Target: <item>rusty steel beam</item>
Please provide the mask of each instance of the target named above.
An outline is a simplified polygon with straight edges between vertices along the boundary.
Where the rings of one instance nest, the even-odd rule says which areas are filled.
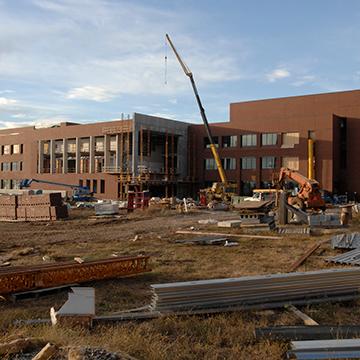
[[[151,271],[148,264],[149,256],[138,256],[136,257],[124,257],[104,259],[96,261],[90,261],[79,264],[75,262],[66,262],[51,264],[45,264],[34,266],[26,266],[9,268],[0,270],[0,294],[8,294],[16,292],[45,288],[74,283],[79,283],[97,280],[134,275],[140,273]]]

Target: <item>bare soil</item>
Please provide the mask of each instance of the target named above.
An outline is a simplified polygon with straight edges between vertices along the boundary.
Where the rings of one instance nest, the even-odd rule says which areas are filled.
[[[150,284],[168,282],[286,272],[292,263],[317,241],[330,238],[331,233],[316,236],[300,235],[283,235],[279,240],[240,238],[238,246],[230,247],[175,244],[174,239],[189,239],[192,235],[176,235],[175,230],[188,229],[192,226],[200,230],[220,232],[218,227],[197,224],[199,219],[235,219],[237,214],[229,212],[195,212],[183,215],[170,211],[155,210],[141,211],[117,219],[91,220],[92,211],[87,209],[71,210],[71,219],[49,223],[0,223],[0,262],[9,261],[14,266],[44,263],[44,259],[51,262],[70,260],[77,256],[89,260],[111,257],[113,253],[119,256],[145,254],[151,256],[152,271],[146,274],[85,284],[96,289],[96,315],[103,315],[143,306],[149,304],[151,296]],[[283,359],[288,348],[286,343],[265,341],[257,342],[253,334],[255,327],[282,325],[300,325],[301,321],[283,309],[260,311],[248,311],[207,316],[168,317],[149,321],[119,323],[115,325],[98,327],[91,330],[62,328],[45,325],[29,326],[13,326],[13,320],[24,319],[49,318],[49,307],[59,308],[68,297],[65,291],[58,294],[34,299],[20,300],[15,303],[4,301],[0,302],[0,332],[1,342],[24,336],[38,337],[62,346],[87,346],[103,348],[111,352],[121,351],[140,359]],[[359,301],[345,303],[310,305],[301,309],[321,324],[360,324]],[[324,262],[325,258],[338,253],[325,243],[297,271],[303,271],[337,267]],[[358,230],[360,219],[354,219],[353,225],[345,231]],[[230,229],[231,232],[241,233],[240,229]],[[272,233],[260,233],[264,235],[275,235]]]

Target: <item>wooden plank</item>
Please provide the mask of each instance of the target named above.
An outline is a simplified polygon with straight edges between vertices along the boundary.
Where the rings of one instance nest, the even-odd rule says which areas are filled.
[[[297,260],[292,264],[288,270],[288,272],[292,272],[296,270],[306,259],[310,256],[323,244],[329,241],[329,239],[326,239],[326,240],[318,242],[311,247]]]
[[[286,305],[285,308],[293,313],[304,322],[305,325],[311,326],[315,326],[319,325],[318,323],[306,314],[301,311],[293,305]]]

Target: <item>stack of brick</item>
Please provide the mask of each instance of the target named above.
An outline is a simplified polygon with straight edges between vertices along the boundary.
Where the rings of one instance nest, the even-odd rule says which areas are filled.
[[[15,195],[3,195],[1,196],[0,197],[0,220],[3,221],[7,221],[16,220],[17,218],[17,196]]]
[[[7,221],[11,220],[26,221],[44,221],[55,220],[68,217],[67,205],[63,205],[61,195],[60,193],[51,193],[49,194],[29,195],[25,194],[21,195],[15,195],[11,196],[12,199],[6,202],[6,198],[10,198],[10,196],[0,196],[0,204],[4,203],[9,205],[0,205],[0,206],[9,210],[0,212],[0,219]]]

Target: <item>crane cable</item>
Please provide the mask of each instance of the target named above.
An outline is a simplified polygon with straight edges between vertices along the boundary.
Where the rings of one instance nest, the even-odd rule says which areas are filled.
[[[164,84],[167,85],[167,62],[168,58],[167,53],[168,46],[167,41],[165,36],[164,51],[164,68],[165,66],[164,71]]]

